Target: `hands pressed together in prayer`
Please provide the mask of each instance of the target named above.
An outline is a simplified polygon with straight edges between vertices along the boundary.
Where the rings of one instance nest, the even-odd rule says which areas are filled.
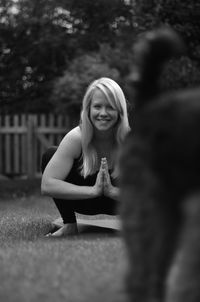
[[[119,189],[118,188],[113,186],[111,182],[110,175],[109,173],[107,160],[106,158],[102,158],[101,161],[101,163],[99,171],[97,175],[96,182],[94,186],[94,189],[97,196],[99,196],[104,195],[104,196],[116,199],[118,197],[119,193]]]

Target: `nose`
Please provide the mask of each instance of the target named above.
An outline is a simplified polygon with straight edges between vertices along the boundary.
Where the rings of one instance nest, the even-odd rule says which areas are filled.
[[[106,116],[107,114],[107,112],[106,107],[102,106],[100,112],[100,116]]]

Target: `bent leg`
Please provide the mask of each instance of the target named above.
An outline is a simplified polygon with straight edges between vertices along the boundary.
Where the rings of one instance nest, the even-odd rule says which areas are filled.
[[[118,213],[118,206],[119,202],[110,198],[104,197],[106,196],[103,196],[99,197],[90,199],[82,200],[73,200],[74,204],[74,211],[80,214],[89,215],[96,215],[100,214],[113,215],[117,215]]]
[[[58,210],[62,218],[64,225],[76,224],[76,217],[75,212],[80,214],[91,215],[104,214],[113,215],[117,215],[118,207],[118,202],[109,198],[103,196],[97,198],[82,200],[66,200],[54,198],[53,199]],[[56,151],[58,147],[53,146],[44,153],[42,157],[41,169],[43,173],[48,163]],[[67,179],[68,182],[72,182],[72,184],[74,180],[79,186],[79,181],[80,181],[80,185],[84,185],[84,183],[88,184],[85,179],[81,179],[78,171],[74,170]]]
[[[65,200],[53,198],[53,199],[58,210],[63,220],[63,223],[76,223],[76,218],[75,213],[73,209],[70,200],[69,202]],[[56,152],[57,148],[56,146],[52,146],[43,154],[41,162],[41,169],[42,173],[43,173],[48,163],[54,154]]]

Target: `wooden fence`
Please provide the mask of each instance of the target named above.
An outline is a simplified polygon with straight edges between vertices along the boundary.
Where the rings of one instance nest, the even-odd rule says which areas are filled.
[[[69,117],[60,115],[57,116],[53,115],[25,115],[11,115],[0,116],[0,175],[3,175],[7,177],[22,177],[33,178],[41,176],[40,167],[42,154],[50,145],[58,145],[63,137],[74,125],[76,121],[71,121]]]

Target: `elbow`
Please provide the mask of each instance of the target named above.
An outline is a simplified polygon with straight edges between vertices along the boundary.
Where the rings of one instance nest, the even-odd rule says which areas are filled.
[[[50,187],[47,181],[42,180],[41,185],[41,194],[44,196],[50,196],[51,195],[50,191]]]
[[[41,186],[41,193],[43,196],[47,196],[48,195],[47,192],[43,186]]]

